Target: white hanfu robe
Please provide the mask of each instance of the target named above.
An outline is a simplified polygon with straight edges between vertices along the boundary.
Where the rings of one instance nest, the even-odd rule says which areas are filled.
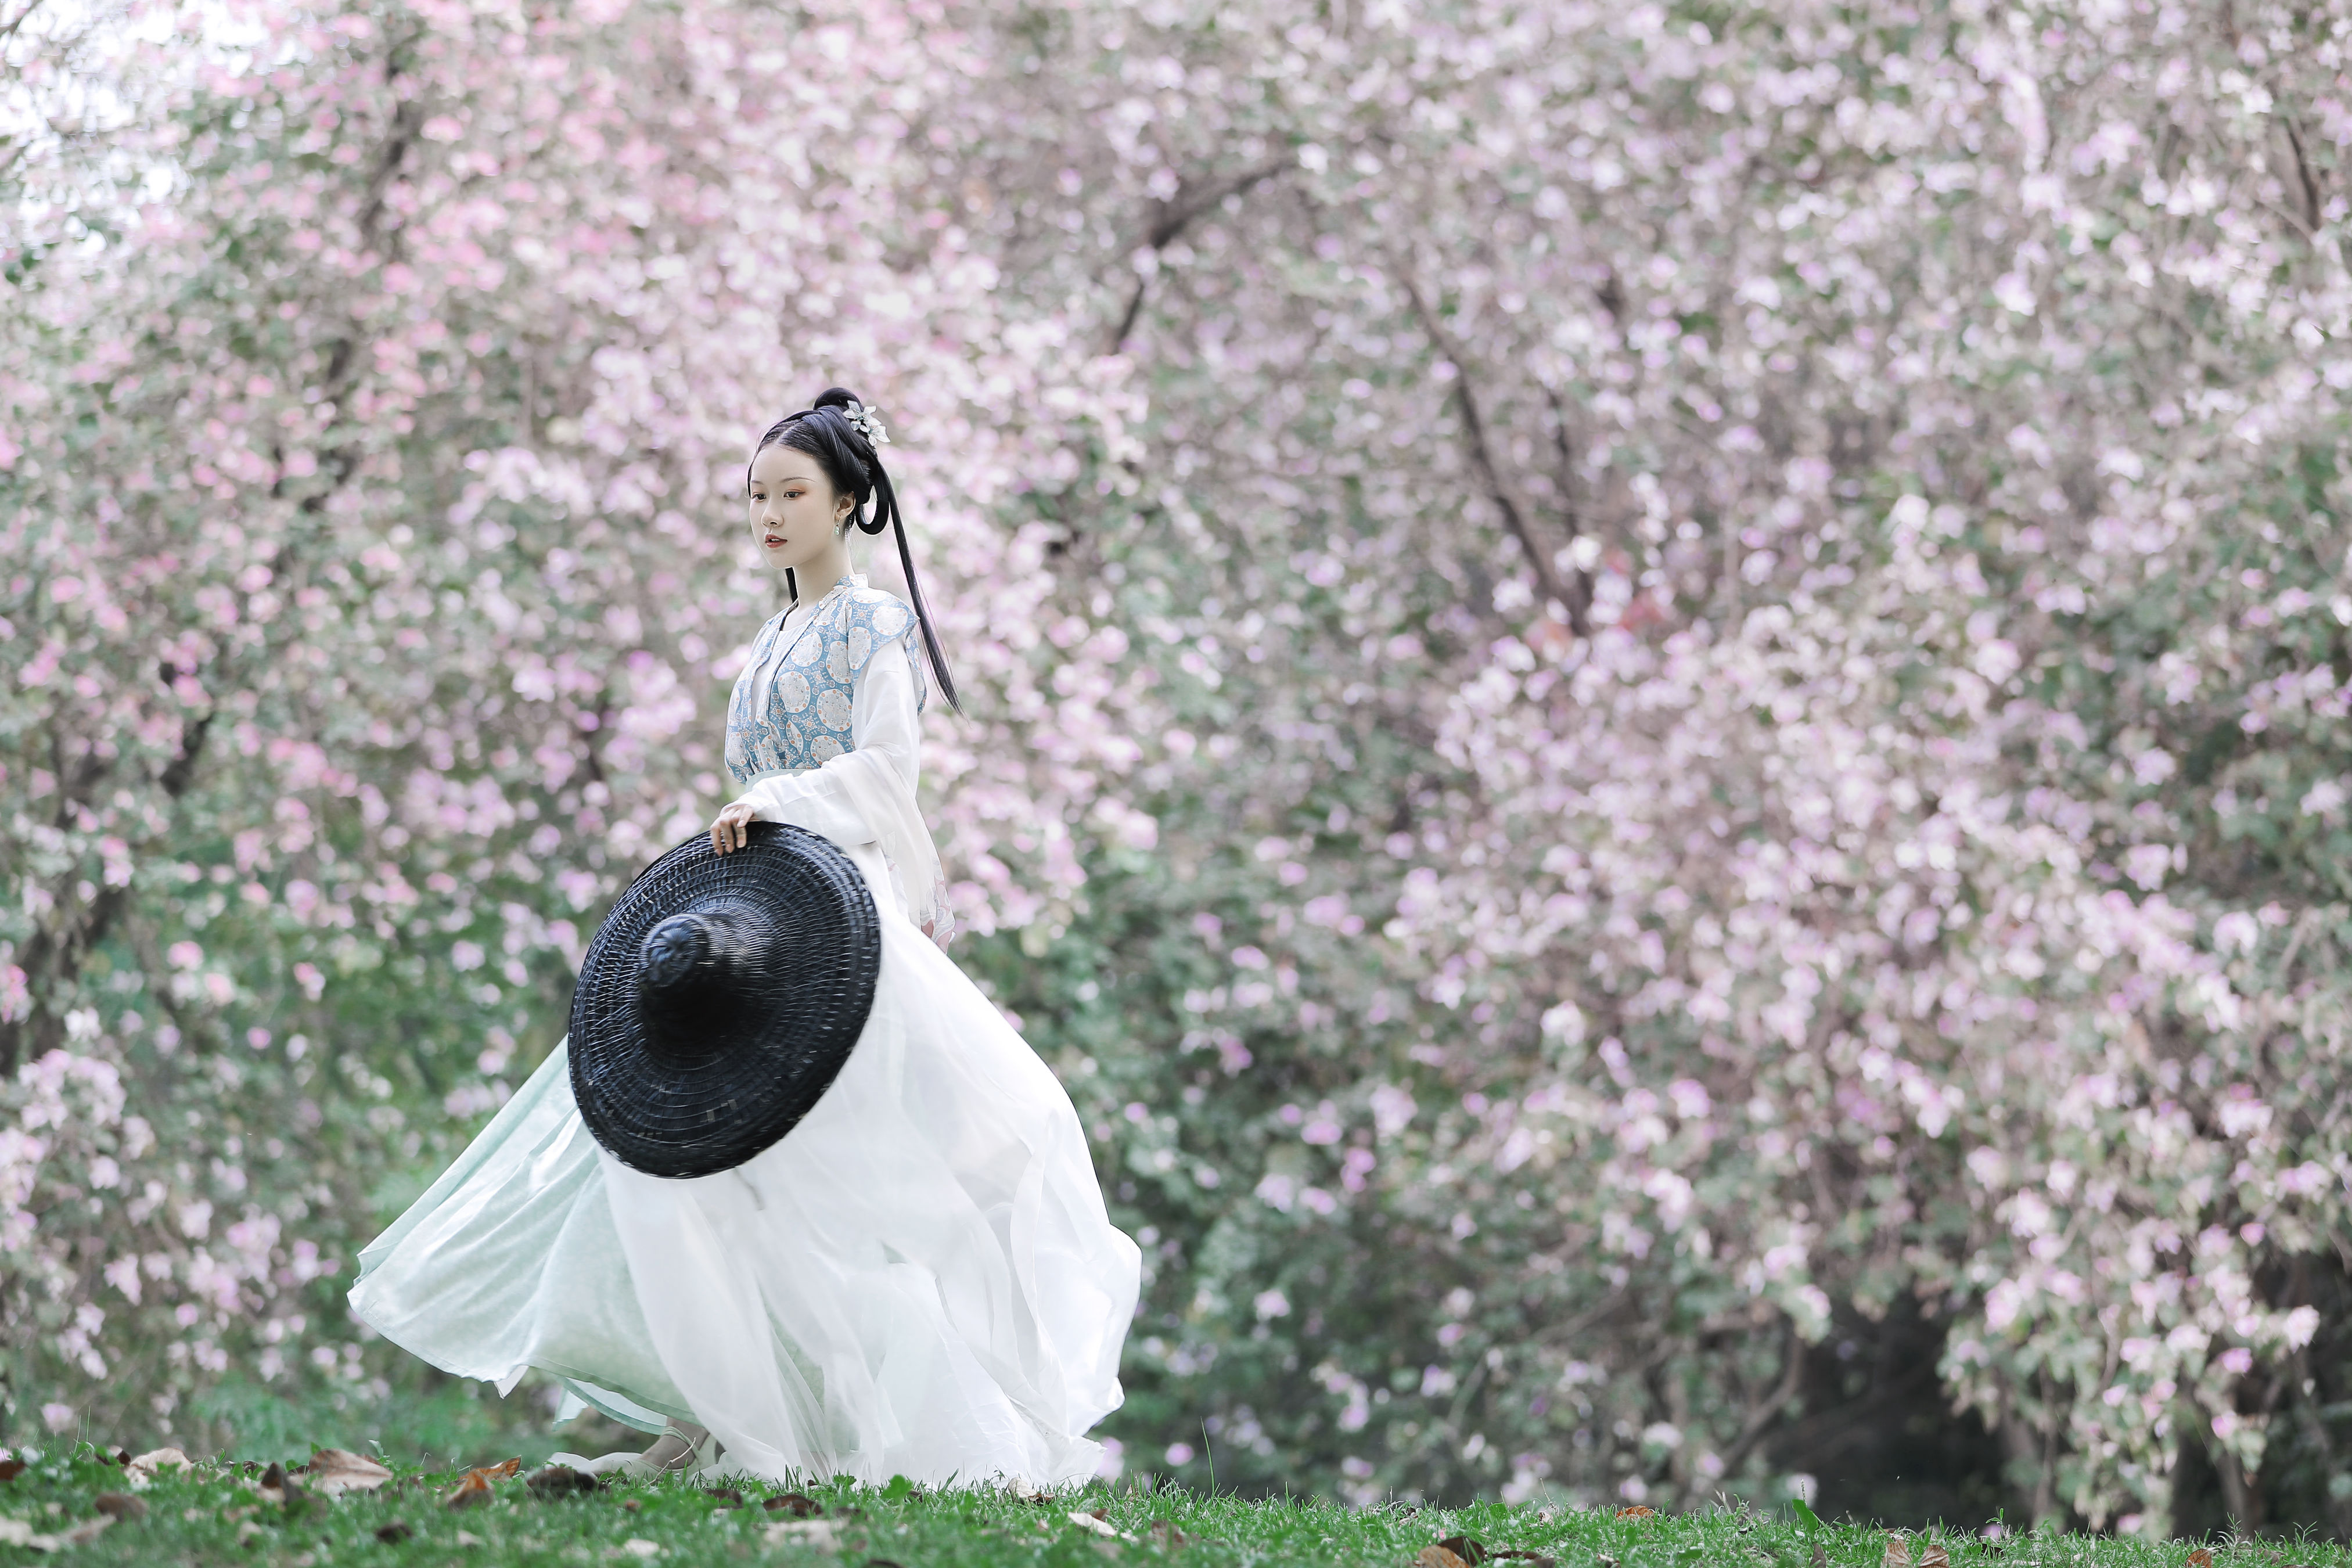
[[[860,867],[881,911],[882,953],[876,998],[860,1042],[818,1106],[782,1141],[738,1169],[690,1181],[647,1177],[599,1148],[577,1113],[561,1045],[425,1195],[363,1252],[352,1310],[383,1335],[446,1372],[510,1388],[533,1367],[561,1380],[569,1397],[650,1432],[675,1419],[706,1426],[722,1446],[721,1470],[762,1477],[1062,1483],[1094,1474],[1101,1450],[1085,1433],[1121,1401],[1118,1359],[1138,1299],[1139,1253],[1108,1221],[1082,1128],[1061,1083],[930,938],[946,921],[935,852],[914,803],[923,688],[910,610],[856,578],[763,627],[730,705],[728,763],[763,820],[793,823],[828,837]]]

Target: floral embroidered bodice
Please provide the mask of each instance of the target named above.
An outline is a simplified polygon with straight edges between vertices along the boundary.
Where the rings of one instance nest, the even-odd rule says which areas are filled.
[[[782,613],[762,626],[731,697],[727,728],[726,765],[739,786],[747,786],[761,778],[805,772],[853,749],[852,722],[857,679],[878,650],[899,643],[917,624],[912,609],[896,596],[852,577],[826,594],[803,621],[788,629]],[[759,677],[776,660],[761,702]],[[917,711],[922,708],[923,693],[918,667]]]

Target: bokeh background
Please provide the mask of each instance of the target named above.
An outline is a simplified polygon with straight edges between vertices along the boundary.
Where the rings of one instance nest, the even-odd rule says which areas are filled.
[[[2352,1533],[2352,594],[2343,451],[2352,370],[2346,7],[2198,0],[11,0],[0,55],[0,1436],[271,1453],[310,1440],[450,1455],[558,1443],[548,1394],[454,1384],[360,1333],[341,1306],[356,1255],[557,1041],[583,938],[634,868],[720,805],[719,704],[776,587],[751,563],[735,497],[753,433],[835,381],[876,403],[970,716],[929,723],[925,785],[967,932],[954,949],[1069,1086],[1147,1270],[1113,1465],[1194,1485],[1397,1497],[1696,1502],[1795,1495],[1891,1521]]]

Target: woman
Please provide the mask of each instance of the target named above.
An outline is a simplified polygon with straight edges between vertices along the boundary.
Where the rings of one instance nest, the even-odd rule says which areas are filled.
[[[438,1367],[509,1390],[534,1367],[564,1387],[563,1419],[586,1405],[660,1437],[646,1452],[557,1461],[633,1473],[717,1468],[779,1480],[796,1475],[1057,1482],[1092,1475],[1100,1454],[1085,1432],[1120,1401],[1117,1359],[1137,1298],[1140,1260],[1133,1242],[1108,1224],[1079,1122],[1060,1084],[941,950],[949,925],[936,852],[914,801],[927,662],[950,706],[955,697],[898,529],[912,607],[852,572],[847,535],[898,522],[895,494],[876,451],[888,437],[856,396],[835,387],[762,436],[746,478],[751,529],[763,561],[784,574],[789,606],[760,630],[730,705],[725,758],[742,793],[710,826],[713,850],[734,852],[753,820],[790,823],[826,836],[859,866],[882,915],[882,962],[872,1012],[847,1064],[813,1111],[779,1142],[738,1169],[690,1181],[646,1176],[601,1151],[580,1121],[562,1045],[425,1195],[364,1253],[351,1303],[363,1321]]]

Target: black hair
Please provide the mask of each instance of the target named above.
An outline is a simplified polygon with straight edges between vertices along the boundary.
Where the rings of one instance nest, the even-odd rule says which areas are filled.
[[[846,418],[845,410],[865,405],[849,390],[835,385],[820,395],[811,408],[788,416],[770,426],[755,447],[752,462],[770,446],[782,445],[814,458],[838,494],[853,499],[852,521],[869,536],[894,526],[905,583],[919,625],[929,665],[951,710],[961,710],[940,642],[917,579],[895,489],[869,438]],[[796,578],[787,568],[787,588],[795,603],[799,599]],[[746,489],[751,481],[747,466]]]

